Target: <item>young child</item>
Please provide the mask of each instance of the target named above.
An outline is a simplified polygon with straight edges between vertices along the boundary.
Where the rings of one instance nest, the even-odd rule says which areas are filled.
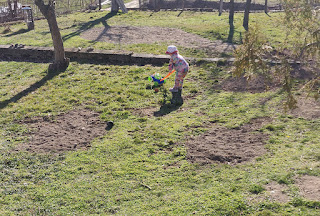
[[[177,92],[182,89],[184,79],[187,74],[189,70],[189,65],[185,59],[180,55],[178,54],[178,50],[176,46],[170,45],[167,49],[166,54],[169,54],[170,56],[169,67],[169,71],[172,71],[174,68],[176,72],[175,80],[175,84],[173,88],[170,88],[170,91],[173,92]]]

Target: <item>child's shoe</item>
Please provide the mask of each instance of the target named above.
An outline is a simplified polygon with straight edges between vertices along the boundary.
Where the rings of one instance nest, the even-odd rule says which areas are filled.
[[[178,92],[178,89],[176,88],[170,88],[169,91],[172,92]]]

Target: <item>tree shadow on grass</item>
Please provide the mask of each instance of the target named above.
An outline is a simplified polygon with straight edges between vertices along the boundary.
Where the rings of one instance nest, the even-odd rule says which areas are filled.
[[[117,14],[117,12],[110,12],[105,16],[100,18],[92,21],[90,21],[81,25],[81,27],[76,31],[66,35],[62,37],[63,41],[65,41],[75,36],[79,35],[83,32],[91,28],[92,28],[100,23],[102,23],[106,28],[107,29],[111,27],[107,24],[107,20],[111,18]]]
[[[19,30],[10,34],[3,36],[5,37],[9,37],[17,35],[26,33],[32,30],[24,29],[19,29]]]
[[[62,72],[65,72],[63,71],[56,71],[58,72],[53,72],[49,73],[44,77],[40,80],[33,84],[28,88],[20,92],[9,99],[5,100],[0,102],[0,110],[4,109],[6,107],[11,103],[15,103],[16,102],[22,98],[26,96],[35,91],[41,87],[50,80],[54,78],[54,77],[58,75]]]

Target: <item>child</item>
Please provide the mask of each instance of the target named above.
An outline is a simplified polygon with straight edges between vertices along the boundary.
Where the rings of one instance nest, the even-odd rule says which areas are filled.
[[[177,47],[172,45],[169,45],[167,49],[166,54],[169,54],[170,56],[169,67],[169,71],[172,71],[174,68],[176,72],[175,80],[175,84],[173,88],[170,88],[170,91],[173,92],[177,92],[180,90],[182,90],[183,82],[183,81],[189,70],[189,65],[185,59],[180,55],[178,53]]]

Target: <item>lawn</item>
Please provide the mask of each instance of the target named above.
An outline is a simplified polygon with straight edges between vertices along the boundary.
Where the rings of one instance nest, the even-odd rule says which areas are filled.
[[[229,32],[228,13],[224,13],[221,17],[216,14],[218,13],[199,12],[171,12],[162,11],[157,13],[145,11],[130,11],[126,14],[111,14],[105,10],[100,12],[84,13],[76,13],[59,17],[58,22],[64,42],[65,48],[83,47],[81,48],[91,47],[95,49],[106,49],[125,50],[142,53],[163,54],[166,49],[167,45],[170,45],[170,36],[168,36],[168,41],[160,43],[156,42],[148,44],[142,43],[134,44],[108,43],[91,40],[86,40],[80,34],[94,28],[103,28],[107,29],[114,26],[156,27],[180,29],[186,32],[198,35],[212,41],[216,40],[227,41]],[[27,32],[26,28],[26,24],[22,23],[10,26],[10,32],[3,33],[6,27],[0,27],[1,39],[1,44],[24,44],[30,46],[52,46],[52,41],[46,20],[38,20],[35,24],[35,30]],[[280,46],[286,38],[283,27],[279,25],[279,20],[283,15],[279,13],[272,13],[270,17],[263,13],[251,14],[251,23],[264,27],[260,29],[267,37],[270,42],[276,46]],[[233,41],[238,45],[243,38],[244,30],[242,26],[243,13],[235,13],[235,31]],[[204,54],[202,49],[190,49],[191,44],[188,46],[180,47],[180,51],[184,56],[213,57],[209,54]]]
[[[309,197],[303,191],[303,177],[313,177],[313,185],[318,185],[320,176],[320,125],[319,116],[312,118],[306,114],[315,110],[309,109],[298,112],[284,112],[282,105],[284,98],[279,89],[252,91],[231,91],[226,84],[236,86],[237,82],[232,79],[229,65],[212,64],[192,65],[182,92],[184,102],[182,106],[174,107],[170,105],[171,95],[168,91],[175,79],[171,76],[157,94],[151,87],[147,77],[156,72],[166,75],[167,65],[161,67],[147,66],[126,66],[72,62],[65,72],[47,75],[48,64],[27,62],[0,61],[0,171],[0,215],[9,215],[191,215],[319,215],[320,201]],[[114,49],[116,45],[101,42],[93,43],[78,36],[82,30],[104,25],[161,26],[176,28],[214,40],[218,38],[225,40],[227,36],[227,13],[220,18],[216,14],[187,12],[177,17],[178,12],[131,12],[104,19],[106,12],[64,15],[58,19],[66,47],[93,47],[97,49]],[[97,114],[97,120],[103,124],[112,121],[114,126],[92,140],[86,147],[65,151],[50,151],[42,152],[40,146],[33,146],[34,136],[41,128],[30,127],[35,123],[42,123],[43,127],[52,126],[52,134],[59,129],[60,118],[81,110],[89,110]],[[51,46],[50,34],[45,20],[37,20],[35,32],[15,33],[26,27],[22,23],[10,26],[12,33],[1,34],[1,44],[21,43],[34,46]],[[245,162],[236,157],[244,150],[240,148],[231,152],[226,150],[245,144],[226,138],[239,134],[239,140],[261,137],[263,153],[248,157],[255,152],[248,152]],[[273,24],[273,19],[282,14],[272,14],[271,19],[262,14],[254,14],[253,22],[266,23],[264,30],[271,41],[283,40],[282,31]],[[121,49],[158,54],[163,53],[167,44],[142,44],[138,45],[123,45]],[[225,152],[231,154],[216,153],[214,143],[210,149],[203,149],[211,152],[212,157],[205,157],[201,151],[201,143],[210,145],[209,138],[226,146]],[[189,151],[200,140],[197,155]],[[281,200],[272,195],[277,191],[286,197]],[[184,55],[193,56],[189,49],[182,50]],[[76,126],[70,122],[70,128],[63,128],[67,132]],[[239,13],[237,28],[241,33]],[[203,159],[206,163],[200,163],[195,159]],[[251,148],[256,148],[254,140]],[[49,144],[52,140],[46,139]]]

